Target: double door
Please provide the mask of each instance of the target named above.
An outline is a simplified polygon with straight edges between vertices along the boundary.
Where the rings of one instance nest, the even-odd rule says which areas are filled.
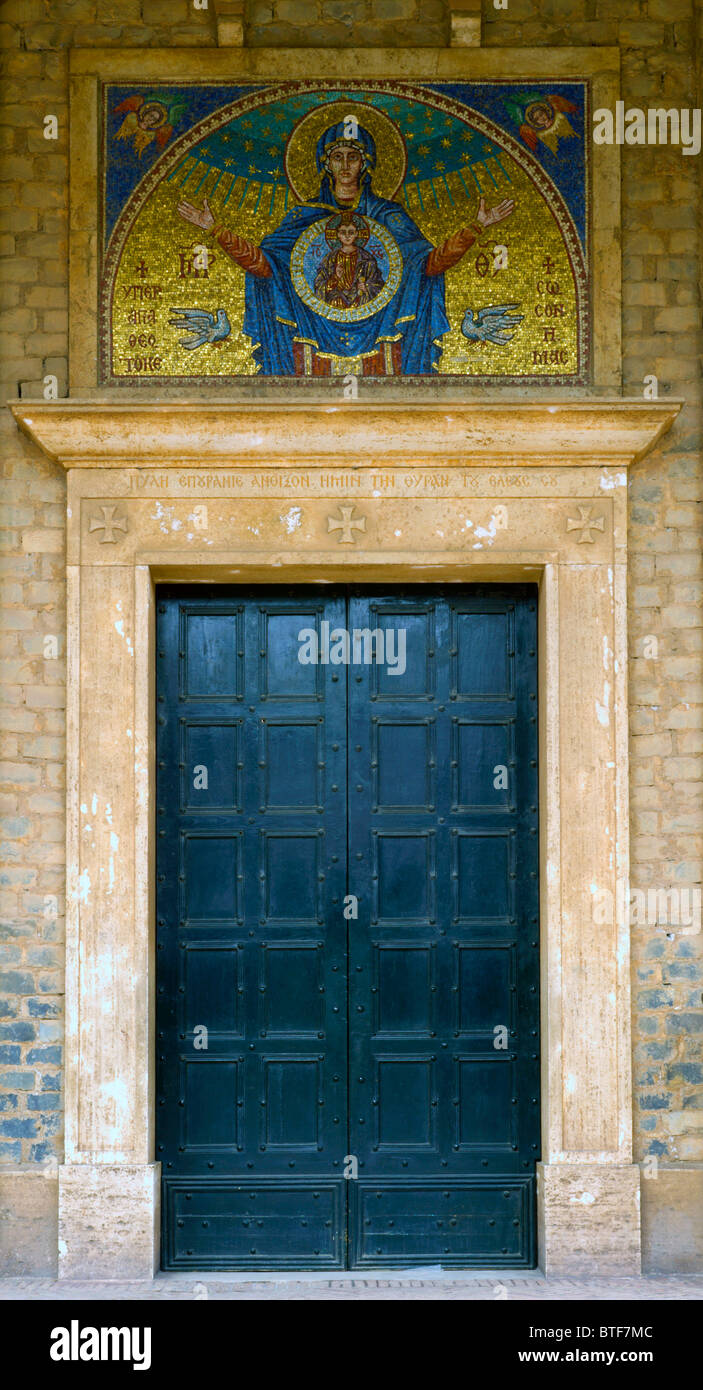
[[[534,1265],[534,1185],[539,1136],[536,593],[530,585],[385,590],[208,588],[159,590],[157,601],[157,1150],[163,1173],[163,1247],[165,1268],[240,1269]]]

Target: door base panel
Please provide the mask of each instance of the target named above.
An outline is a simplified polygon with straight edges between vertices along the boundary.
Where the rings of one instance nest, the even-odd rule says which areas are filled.
[[[163,1267],[170,1270],[336,1270],[345,1268],[345,1208],[348,1195],[352,1209],[351,1229],[357,1233],[349,1252],[348,1268],[409,1268],[437,1263],[447,1268],[533,1268],[535,1178],[499,1178],[468,1181],[429,1180],[410,1183],[401,1180],[320,1182],[307,1179],[248,1179],[164,1178]]]
[[[351,1268],[412,1266],[433,1263],[455,1268],[488,1267],[533,1268],[535,1178],[503,1178],[455,1181],[447,1180],[361,1182],[351,1184],[350,1202],[356,1206],[356,1215],[349,1225],[356,1234],[350,1257]]]
[[[345,1267],[345,1240],[346,1198],[344,1181],[319,1181],[311,1179],[228,1179],[224,1178],[164,1179],[162,1268],[167,1269],[251,1270],[266,1269],[341,1269]]]

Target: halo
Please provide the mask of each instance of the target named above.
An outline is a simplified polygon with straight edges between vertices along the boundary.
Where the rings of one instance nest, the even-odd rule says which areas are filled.
[[[298,238],[291,253],[290,267],[293,286],[300,299],[316,314],[329,320],[341,323],[355,323],[360,322],[376,314],[390,302],[401,282],[403,261],[397,243],[387,228],[367,217],[371,231],[382,243],[388,259],[389,270],[385,285],[370,303],[354,307],[342,308],[331,306],[318,297],[305,276],[305,257],[312,243],[324,233],[325,219],[319,220],[305,229]]]
[[[141,124],[140,120],[148,110],[157,109],[161,112],[161,119],[156,127],[146,127],[152,129],[158,129],[166,122],[168,114],[167,108],[161,101],[155,100],[147,100],[137,109],[137,122]]]
[[[369,223],[369,219],[360,215],[359,220],[365,223],[365,232],[363,241],[359,238],[358,243],[361,247],[365,246],[369,239],[371,234]],[[328,244],[333,245],[328,232],[329,222],[333,219],[326,219],[325,226],[325,238]],[[355,219],[358,214],[352,214]],[[336,240],[337,238],[332,239]]]
[[[284,165],[288,181],[295,196],[302,204],[316,200],[320,184],[320,175],[316,166],[315,153],[318,140],[325,130],[350,116],[354,116],[359,124],[370,131],[376,143],[377,162],[372,177],[374,191],[380,196],[393,200],[405,177],[407,161],[405,143],[398,127],[386,114],[374,106],[354,101],[336,100],[315,107],[303,117],[292,130],[285,149]]]
[[[534,111],[535,107],[541,108],[545,108],[552,111],[552,119],[549,125],[554,124],[554,110],[546,98],[541,98],[531,102],[526,106],[524,114],[526,123],[533,129],[538,130],[546,128],[534,125],[533,119],[530,115],[530,112]]]

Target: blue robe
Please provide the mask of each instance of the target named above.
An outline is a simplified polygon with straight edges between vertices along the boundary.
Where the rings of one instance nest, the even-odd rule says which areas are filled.
[[[323,178],[318,204],[308,204],[291,209],[273,232],[262,239],[261,248],[271,268],[271,277],[261,278],[246,274],[243,331],[252,340],[254,357],[264,375],[294,375],[293,337],[307,341],[319,352],[348,358],[376,350],[381,339],[393,340],[402,334],[402,369],[404,374],[428,374],[437,368],[442,350],[440,340],[450,327],[445,310],[444,275],[427,276],[424,267],[433,247],[399,203],[374,195],[368,180],[364,182],[356,211],[386,227],[397,243],[403,262],[400,286],[387,305],[372,316],[357,323],[338,323],[317,314],[299,298],[293,287],[290,272],[291,254],[300,234],[314,222],[322,222],[338,209],[328,177]]]

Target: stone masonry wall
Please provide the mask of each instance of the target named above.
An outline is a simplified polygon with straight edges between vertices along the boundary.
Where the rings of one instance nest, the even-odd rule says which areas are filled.
[[[700,495],[701,380],[699,199],[701,160],[672,147],[623,148],[624,391],[641,396],[645,374],[657,374],[660,394],[686,398],[685,410],[663,446],[632,471],[630,623],[632,882],[636,888],[700,885],[703,815],[701,808],[701,557],[697,499]],[[0,1164],[31,1168],[61,1158],[61,1087],[64,818],[64,475],[17,433],[7,411],[0,418],[5,510],[0,652],[3,657],[0,840]],[[0,118],[0,289],[3,322],[2,399],[38,396],[44,376],[53,372],[67,391],[67,48],[75,46],[202,46],[216,43],[214,15],[182,0],[8,0],[0,5],[3,89]],[[634,1010],[636,1158],[654,1154],[672,1161],[703,1161],[703,934],[685,936],[665,924],[634,927]],[[703,11],[697,0],[509,0],[505,11],[484,0],[484,43],[498,46],[621,45],[625,103],[640,106],[699,106]],[[255,0],[246,10],[246,41],[259,45],[436,45],[448,42],[448,13],[440,0]],[[60,140],[50,146],[42,137],[42,119],[49,112],[59,117]],[[658,656],[646,656],[643,638],[658,637]]]
[[[623,343],[623,392],[641,397],[645,375],[657,374],[660,394],[685,399],[686,405],[664,444],[631,470],[629,494],[630,582],[628,600],[629,638],[631,885],[641,890],[700,886],[703,843],[701,702],[703,697],[701,519],[701,158],[683,156],[679,147],[622,146]],[[684,936],[662,920],[660,927],[633,925],[633,1010],[635,1159],[654,1154],[664,1160],[703,1160],[703,934]],[[620,44],[622,56],[622,95],[627,107],[700,106],[700,55],[702,7],[695,0],[511,0],[506,13],[486,7],[485,43],[511,45]],[[650,635],[659,639],[657,659],[646,659],[644,639]]]

